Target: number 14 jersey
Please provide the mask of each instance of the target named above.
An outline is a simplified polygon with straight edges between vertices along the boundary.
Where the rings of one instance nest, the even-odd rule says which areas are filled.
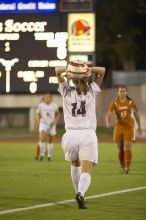
[[[80,94],[78,94],[75,88],[71,88],[66,81],[63,83],[59,84],[59,89],[57,90],[61,93],[63,100],[63,108],[64,114],[65,128],[66,130],[71,129],[75,129],[79,130],[84,129],[91,129],[96,130],[97,123],[96,118],[96,95],[101,91],[98,85],[94,82],[90,84],[89,89],[86,95]]]

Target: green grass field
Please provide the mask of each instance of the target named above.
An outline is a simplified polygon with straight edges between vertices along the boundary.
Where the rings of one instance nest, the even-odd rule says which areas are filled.
[[[62,150],[59,144],[56,144],[54,150],[53,159],[50,163],[46,160],[42,161],[34,161],[34,153],[35,143],[0,143],[0,144],[0,211],[13,209],[31,206],[48,203],[54,203],[60,201],[74,199],[75,195],[70,178],[70,163],[65,161]],[[0,219],[5,220],[57,220],[84,220],[110,220],[108,219],[120,220],[130,219],[135,220],[146,220],[146,189],[143,190],[128,192],[86,200],[88,210],[79,210],[75,202],[72,202],[64,204],[53,205],[49,207],[34,209],[8,214],[0,215]],[[120,169],[117,158],[117,150],[115,144],[107,144],[99,143],[99,165],[95,167],[92,176],[92,182],[89,190],[86,196],[89,196],[129,189],[146,186],[146,148],[145,144],[138,143],[133,145],[133,161],[130,174],[128,175],[120,175]]]

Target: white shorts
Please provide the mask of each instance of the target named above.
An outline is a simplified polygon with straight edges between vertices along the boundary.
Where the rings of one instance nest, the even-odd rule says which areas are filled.
[[[47,125],[43,123],[40,123],[39,126],[39,132],[44,131],[48,134],[52,136],[56,135],[56,126],[51,127],[50,125]]]
[[[98,146],[97,137],[95,131],[90,129],[85,129],[83,130],[70,130],[66,131],[62,138],[62,146],[65,156],[65,160],[71,161],[75,161],[78,157],[79,159],[80,160],[85,160],[93,162],[95,164],[99,163],[98,162]]]

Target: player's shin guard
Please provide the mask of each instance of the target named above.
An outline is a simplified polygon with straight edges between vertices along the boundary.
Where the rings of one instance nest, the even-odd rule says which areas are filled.
[[[78,192],[80,192],[83,197],[86,191],[87,192],[88,189],[90,185],[91,181],[91,175],[88,173],[82,173],[80,177],[80,179],[78,185]]]
[[[76,193],[78,192],[78,185],[81,173],[80,168],[81,167],[76,167],[72,165],[71,166],[71,176],[73,185]]]
[[[40,141],[39,143],[40,151],[40,156],[43,157],[44,157],[44,152],[45,142]]]
[[[119,152],[119,156],[118,154],[119,158],[120,164],[123,169],[125,167],[124,158],[124,150],[120,150]]]
[[[47,157],[50,158],[51,158],[54,145],[53,143],[49,144],[47,146]]]
[[[124,151],[124,155],[125,167],[127,169],[129,169],[131,164],[132,158],[132,153],[131,149],[128,149]]]

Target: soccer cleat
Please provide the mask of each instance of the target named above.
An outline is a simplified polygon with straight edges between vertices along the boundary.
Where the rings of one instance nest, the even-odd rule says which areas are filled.
[[[48,157],[48,161],[51,161],[51,157]]]
[[[44,157],[45,156],[40,156],[39,160],[42,161]]]
[[[79,209],[87,209],[87,207],[85,205],[84,197],[82,196],[80,192],[79,191],[76,195],[76,200],[78,204]]]
[[[123,168],[120,172],[122,176],[123,175],[125,171]]]
[[[129,173],[129,169],[127,168],[125,168],[124,173],[124,174],[128,174]]]
[[[122,176],[124,174],[128,174],[129,173],[129,169],[125,168],[121,171]]]

